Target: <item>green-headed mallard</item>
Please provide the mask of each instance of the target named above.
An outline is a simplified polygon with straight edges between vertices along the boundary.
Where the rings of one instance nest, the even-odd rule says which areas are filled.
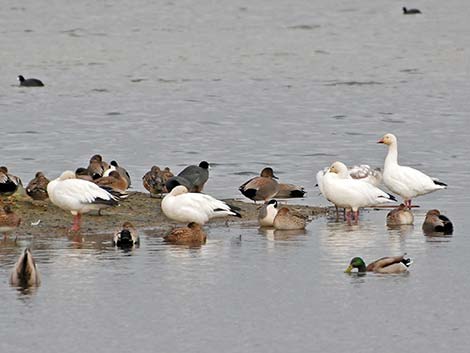
[[[366,266],[366,265],[362,258],[358,257],[354,257],[351,261],[349,267],[344,271],[349,274],[355,268],[357,268],[359,273],[372,272],[380,273],[385,274],[394,274],[406,272],[408,271],[408,267],[412,264],[412,260],[403,256],[388,257],[384,257],[377,260],[373,262]]]

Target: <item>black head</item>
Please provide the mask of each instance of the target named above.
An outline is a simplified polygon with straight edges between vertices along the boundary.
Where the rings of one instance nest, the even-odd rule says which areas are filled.
[[[403,11],[403,13],[407,13],[407,8],[406,7],[402,7]]]
[[[88,175],[88,170],[85,168],[78,168],[77,170],[76,168],[75,174],[78,175]]]
[[[200,161],[199,167],[203,168],[204,169],[208,169],[209,167],[209,163],[206,161],[202,161],[201,163]]]
[[[118,167],[118,163],[114,160],[110,162],[110,166],[111,165],[115,167]]]
[[[266,204],[269,205],[274,205],[275,208],[277,208],[278,204],[277,200],[273,199],[271,200]]]
[[[120,241],[121,245],[128,245],[133,243],[131,233],[128,229],[123,229],[120,233]]]
[[[19,82],[24,82],[25,80],[25,78],[21,75],[19,75],[18,78]]]

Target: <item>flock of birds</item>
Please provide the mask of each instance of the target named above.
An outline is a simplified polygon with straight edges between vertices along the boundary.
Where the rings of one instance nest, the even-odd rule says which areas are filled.
[[[413,198],[446,188],[446,184],[413,168],[398,164],[398,147],[397,138],[388,132],[377,142],[388,146],[383,171],[365,165],[348,168],[344,163],[337,161],[330,166],[319,171],[316,176],[319,189],[322,195],[337,208],[345,208],[345,218],[348,223],[359,221],[359,209],[397,201],[394,196],[377,187],[382,183],[392,192],[403,199],[403,203],[387,214],[387,224],[391,226],[413,224],[412,202]],[[202,192],[209,177],[209,162],[203,161],[198,165],[190,165],[175,176],[168,168],[153,167],[142,178],[143,185],[150,193],[150,197],[162,197],[161,208],[164,215],[170,219],[188,225],[174,228],[164,237],[165,241],[177,244],[204,244],[207,237],[202,226],[213,218],[231,216],[240,217],[239,209]],[[73,214],[72,231],[80,231],[82,214],[92,211],[100,212],[104,208],[116,206],[128,196],[126,190],[132,185],[129,173],[114,160],[107,164],[100,155],[93,155],[87,168],[79,168],[75,171],[65,171],[56,179],[50,181],[39,171],[24,190],[34,200],[44,201],[48,198],[54,205]],[[259,210],[258,219],[260,227],[271,227],[278,230],[288,230],[305,229],[307,222],[306,217],[285,206],[281,207],[276,198],[304,197],[304,189],[295,185],[279,183],[272,168],[266,166],[259,175],[240,185],[239,191],[250,200],[264,202]],[[366,266],[361,258],[353,257],[346,272],[356,268],[360,274],[369,271],[384,273],[399,273],[407,270],[412,261],[402,256],[382,258]],[[26,249],[21,255],[10,277],[11,284],[26,286],[39,285],[40,277],[30,250]],[[453,224],[435,208],[427,212],[422,229],[426,234],[438,232],[446,234],[453,233]],[[138,232],[130,222],[125,222],[113,237],[113,245],[125,247],[139,244]],[[10,173],[7,167],[0,167],[0,196],[11,198],[21,185],[21,180]],[[0,199],[4,207],[0,215],[0,232],[5,233],[5,237],[19,226],[21,219],[13,210],[10,203],[5,203]]]

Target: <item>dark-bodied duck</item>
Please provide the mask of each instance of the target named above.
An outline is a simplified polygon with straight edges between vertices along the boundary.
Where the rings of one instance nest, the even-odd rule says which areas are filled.
[[[35,177],[30,181],[25,190],[28,196],[30,196],[33,200],[42,201],[46,200],[48,197],[47,190],[47,186],[49,182],[49,179],[45,177],[42,171],[38,171],[35,175]]]
[[[424,233],[436,233],[453,234],[453,225],[451,221],[445,216],[441,214],[439,210],[433,209],[427,212],[425,219],[422,226]]]
[[[260,176],[251,179],[246,182],[239,187],[239,191],[245,196],[250,199],[254,201],[267,201],[275,196],[279,191],[279,183],[274,179],[279,179],[274,175],[273,168],[267,167],[261,171]]]
[[[275,196],[275,198],[302,198],[305,194],[306,193],[303,187],[298,186],[293,184],[279,183],[279,190],[278,192]]]
[[[390,257],[384,257],[377,260],[373,262],[366,266],[366,265],[362,258],[358,257],[354,257],[351,261],[349,267],[344,271],[349,274],[355,267],[358,271],[358,273],[372,272],[384,274],[396,274],[406,272],[408,271],[408,267],[412,264],[412,260],[404,257],[405,255],[400,256]]]
[[[185,227],[181,227],[175,228],[169,232],[170,233],[164,236],[164,241],[179,245],[190,244],[205,244],[207,237],[201,226],[198,223],[192,222]]]
[[[89,163],[88,168],[87,166],[88,173],[93,179],[97,179],[103,176],[105,170],[109,169],[109,164],[103,160],[102,156],[98,154],[91,156]]]
[[[34,78],[31,78],[25,79],[24,76],[20,75],[18,76],[18,80],[20,84],[20,86],[25,87],[43,87],[44,85],[42,81],[38,79]]]
[[[0,196],[11,196],[17,191],[19,186],[22,185],[20,178],[9,173],[8,167],[4,166],[0,166]]]
[[[201,161],[198,166],[194,165],[191,165],[185,168],[175,177],[170,178],[166,183],[166,187],[169,193],[175,186],[181,185],[186,186],[190,192],[194,192],[198,193],[202,192],[203,188],[209,177],[209,163],[206,161]]]
[[[113,237],[113,245],[120,247],[131,247],[140,243],[140,239],[137,232],[135,228],[131,222],[126,222],[122,225],[121,229],[116,232]]]
[[[30,249],[26,248],[22,253],[16,263],[10,275],[10,283],[12,286],[26,288],[40,285],[41,279],[37,266]]]
[[[421,11],[419,9],[413,8],[409,9],[405,7],[402,7],[403,13],[405,15],[421,14]]]
[[[142,179],[143,185],[145,189],[149,191],[151,197],[161,197],[163,193],[167,192],[165,185],[170,178],[174,176],[171,172],[167,166],[163,171],[157,166],[152,166],[151,170],[144,175]]]

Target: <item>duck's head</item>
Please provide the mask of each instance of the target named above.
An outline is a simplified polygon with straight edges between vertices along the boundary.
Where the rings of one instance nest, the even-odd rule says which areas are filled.
[[[157,174],[162,171],[161,170],[158,166],[152,166],[151,171],[152,173]]]
[[[25,78],[21,75],[20,75],[17,77],[19,82],[24,82],[25,80]]]
[[[131,229],[133,228],[133,224],[130,222],[127,221],[123,223],[122,228],[125,229]]]
[[[377,143],[381,143],[387,145],[395,144],[397,141],[397,140],[396,136],[390,133],[386,133],[378,142],[377,140]]]
[[[8,168],[5,166],[0,166],[0,172],[2,172],[6,174],[7,172],[8,174]]]
[[[358,270],[358,272],[366,272],[366,267],[365,263],[362,258],[358,257],[354,257],[350,262],[350,264],[346,270],[345,269],[345,273],[351,273],[351,271],[355,268],[359,269]]]
[[[110,162],[110,166],[111,165],[115,167],[118,167],[118,165],[117,161],[113,160]]]
[[[187,227],[193,230],[200,230],[202,229],[201,225],[195,222],[190,222]]]
[[[431,209],[433,210],[429,210],[426,214],[426,216],[439,216],[441,215],[440,211],[436,209]]]
[[[97,154],[93,155],[90,159],[90,162],[94,161],[99,162],[101,163],[103,160],[101,155]]]
[[[263,169],[260,174],[261,177],[265,177],[269,178],[278,179],[278,177],[274,175],[273,169],[271,167],[267,167]]]
[[[187,193],[188,193],[188,189],[184,186],[182,185],[178,185],[172,189],[170,193],[172,196],[176,196],[181,195]]]
[[[118,172],[114,170],[110,172],[109,175],[111,177],[116,179],[120,179],[120,175],[119,172]]]
[[[276,209],[277,209],[278,205],[278,204],[277,200],[273,199],[267,202],[266,203],[266,207],[270,207],[271,206]]]
[[[279,209],[278,214],[279,215],[285,215],[289,213],[289,209],[285,207],[283,207]]]

